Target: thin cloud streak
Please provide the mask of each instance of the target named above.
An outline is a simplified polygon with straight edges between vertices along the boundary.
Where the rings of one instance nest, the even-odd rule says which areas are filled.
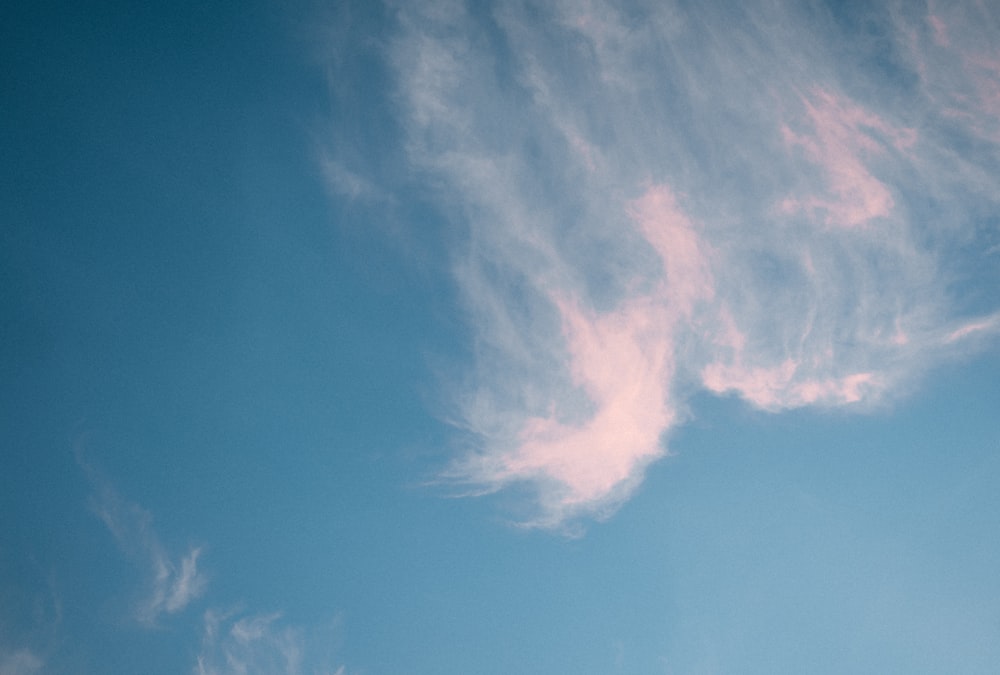
[[[246,675],[252,673],[265,673],[278,675],[346,675],[346,668],[342,665],[335,667],[319,662],[326,657],[315,655],[317,643],[329,643],[337,626],[334,622],[320,639],[298,627],[292,626],[283,621],[281,613],[259,614],[247,614],[234,610],[228,612],[211,609],[205,612],[202,645],[193,671],[194,675]]]
[[[145,625],[154,626],[162,614],[175,614],[183,610],[194,600],[201,596],[207,587],[207,577],[197,569],[201,548],[192,546],[185,555],[176,558],[168,553],[153,528],[151,514],[138,505],[123,498],[105,477],[83,460],[78,451],[78,461],[87,474],[95,491],[90,503],[91,508],[112,534],[125,554],[143,564],[148,576],[148,589],[135,608],[136,619]]]
[[[956,245],[976,237],[983,205],[998,202],[996,112],[1000,55],[981,40],[971,49],[959,36],[980,31],[967,17],[885,12],[855,19],[883,27],[894,60],[862,67],[866,43],[823,8],[747,6],[734,18],[731,7],[705,5],[694,11],[664,3],[497,2],[489,12],[473,12],[460,1],[401,6],[386,59],[396,73],[398,110],[413,167],[441,190],[441,207],[468,229],[465,246],[455,252],[455,272],[475,334],[475,365],[467,383],[456,386],[454,418],[476,441],[444,474],[480,493],[522,484],[534,490],[537,510],[523,521],[528,526],[563,527],[581,515],[607,516],[640,484],[645,466],[666,453],[665,439],[689,414],[685,401],[696,390],[736,394],[757,407],[774,411],[807,405],[869,407],[889,398],[994,324],[995,305],[976,315],[965,310],[952,285]]]

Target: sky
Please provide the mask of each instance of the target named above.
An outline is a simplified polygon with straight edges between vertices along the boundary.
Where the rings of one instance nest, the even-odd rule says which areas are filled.
[[[96,3],[8,2],[0,19],[0,675],[148,673],[330,675],[448,674],[995,673],[1000,666],[1000,129],[1000,10],[990,2],[668,2],[580,0]]]

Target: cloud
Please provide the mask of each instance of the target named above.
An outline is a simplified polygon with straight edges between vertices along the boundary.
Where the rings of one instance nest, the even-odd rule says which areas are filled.
[[[897,129],[870,112],[829,92],[819,89],[803,99],[809,130],[800,135],[786,126],[781,129],[786,145],[801,148],[805,156],[822,170],[826,178],[825,193],[800,199],[791,197],[782,202],[782,211],[793,212],[800,209],[812,212],[813,219],[819,218],[825,225],[847,227],[863,225],[874,219],[891,216],[895,203],[889,187],[873,175],[867,166],[870,156],[882,155],[889,145],[902,152],[914,143],[916,133],[911,129]]]
[[[103,475],[84,461],[78,451],[78,461],[85,471],[94,489],[90,504],[92,510],[104,523],[126,555],[142,564],[147,575],[147,590],[135,609],[137,619],[143,624],[154,625],[162,614],[174,614],[180,612],[203,593],[207,586],[207,577],[197,569],[201,548],[192,546],[185,555],[172,556],[163,545],[153,527],[152,516],[138,505],[123,498]]]
[[[980,320],[968,322],[953,329],[945,336],[944,341],[948,344],[966,339],[970,336],[983,333],[988,334],[995,333],[1000,323],[1000,314],[996,314]]]
[[[200,648],[194,647],[198,655],[192,670],[196,675],[348,675],[345,665],[334,666],[334,653],[340,642],[341,617],[306,625],[294,625],[285,620],[281,612],[255,613],[238,608],[226,611],[210,608],[204,612]],[[77,461],[94,487],[89,506],[108,528],[125,554],[142,565],[147,578],[147,587],[135,607],[135,618],[144,625],[155,627],[163,615],[178,614],[203,595],[208,585],[206,575],[197,567],[202,548],[190,547],[184,555],[170,555],[154,529],[151,514],[138,505],[123,498],[106,477],[83,457],[82,442],[75,449]],[[20,675],[37,672],[26,668],[40,669],[42,663],[31,651],[5,652],[0,645],[0,674]]]
[[[3,600],[0,604],[0,675],[26,675],[30,673],[53,671],[52,661],[57,656],[64,641],[63,630],[64,607],[55,569],[42,562],[29,551],[23,551],[21,558],[21,573],[0,583],[0,596]]]
[[[971,2],[945,6],[931,2],[925,24],[915,17],[900,22],[906,38],[905,45],[914,64],[924,95],[934,103],[943,130],[962,135],[971,135],[986,142],[990,152],[995,152],[995,146],[1000,140],[1000,56],[995,45],[995,35],[1000,26],[996,13],[984,3]]]
[[[440,208],[465,229],[465,241],[452,254],[474,336],[474,363],[466,380],[455,384],[453,420],[473,439],[444,475],[475,494],[526,485],[536,498],[525,525],[561,528],[582,515],[607,516],[640,484],[645,466],[665,454],[668,434],[690,414],[685,401],[698,390],[737,395],[759,408],[775,411],[806,405],[869,408],[905,389],[935,364],[969,345],[969,337],[994,333],[998,307],[964,291],[997,281],[961,273],[998,242],[984,222],[1000,198],[999,56],[989,37],[998,24],[995,12],[979,4],[954,12],[750,4],[736,11],[728,3],[576,2],[496,2],[485,12],[455,0],[399,6],[385,59],[396,77],[392,97],[413,171],[438,190]]]
[[[350,200],[388,200],[389,196],[368,180],[357,173],[352,171],[341,162],[328,156],[322,159],[322,167],[324,176],[328,184],[334,193],[342,196]]]
[[[0,675],[31,675],[35,673],[41,672],[45,662],[38,656],[30,650],[25,648],[10,650],[0,648]]]
[[[193,672],[197,675],[244,675],[248,673],[274,675],[347,675],[344,665],[335,668],[324,666],[320,661],[327,656],[316,646],[331,643],[337,625],[336,621],[321,635],[313,636],[302,628],[286,625],[280,613],[262,614],[245,614],[238,611],[221,612],[216,610],[209,610],[205,612],[202,646]]]
[[[153,594],[146,605],[145,614],[152,623],[160,612],[175,613],[183,609],[194,599],[201,595],[206,585],[206,579],[197,569],[197,560],[201,552],[201,548],[192,548],[180,561],[179,567],[161,554],[154,554],[153,561],[156,572]]]

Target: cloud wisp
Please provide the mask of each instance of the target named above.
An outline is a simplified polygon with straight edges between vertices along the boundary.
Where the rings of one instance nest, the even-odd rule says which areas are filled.
[[[30,675],[41,672],[45,664],[41,658],[29,649],[25,648],[15,649],[5,649],[0,646],[0,675]]]
[[[245,675],[249,673],[267,673],[277,675],[346,675],[346,668],[342,665],[333,669],[317,662],[321,657],[308,648],[319,642],[331,642],[334,630],[325,631],[321,640],[314,640],[304,629],[287,624],[280,613],[262,614],[249,614],[236,611],[223,612],[215,610],[205,611],[202,645],[194,671],[195,675]]]
[[[78,458],[94,488],[90,506],[112,534],[123,552],[144,567],[148,587],[135,608],[136,619],[145,625],[154,626],[163,614],[175,614],[183,610],[194,600],[201,596],[207,586],[207,576],[197,568],[202,548],[190,547],[186,554],[176,556],[169,554],[153,528],[152,515],[138,505],[123,498],[105,477]]]
[[[196,675],[245,675],[253,673],[269,673],[284,675],[347,675],[346,666],[335,664],[335,652],[340,640],[341,618],[336,615],[332,620],[308,625],[295,625],[287,621],[281,612],[264,613],[247,611],[241,607],[223,611],[214,606],[203,613],[201,644],[192,651],[198,654],[191,670]],[[78,463],[86,474],[93,488],[89,507],[106,526],[124,553],[139,564],[146,577],[146,587],[134,607],[134,618],[146,627],[157,627],[163,616],[179,614],[204,595],[208,585],[208,578],[198,566],[202,548],[191,546],[184,555],[173,555],[168,552],[153,527],[151,514],[138,505],[123,498],[105,476],[84,459],[82,448],[78,446],[75,452]],[[0,666],[12,669],[11,674],[32,673],[43,667],[43,661],[30,650],[5,651],[0,644]]]
[[[1000,200],[1000,135],[995,134],[1000,55],[984,36],[999,18],[979,4],[965,14],[910,10],[837,10],[751,3],[736,12],[727,4],[568,2],[495,2],[485,11],[472,3],[450,0],[398,7],[386,57],[396,79],[395,104],[413,168],[439,189],[441,208],[465,228],[465,239],[452,255],[475,336],[475,364],[466,383],[456,387],[453,419],[475,439],[445,475],[479,493],[521,484],[534,491],[536,508],[525,525],[560,528],[580,516],[608,515],[640,484],[645,466],[666,453],[666,436],[688,414],[685,401],[698,389],[739,396],[756,407],[774,411],[806,405],[871,407],[903,389],[943,358],[969,347],[969,337],[996,334],[998,307],[966,302],[957,283],[958,251],[975,251],[988,211]]]

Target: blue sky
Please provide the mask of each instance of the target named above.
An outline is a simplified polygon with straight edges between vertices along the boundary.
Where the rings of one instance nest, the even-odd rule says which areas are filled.
[[[13,4],[0,17],[0,673],[262,673],[346,675],[404,673],[993,673],[1000,663],[1000,349],[1000,15],[987,3],[757,3],[455,2]]]

